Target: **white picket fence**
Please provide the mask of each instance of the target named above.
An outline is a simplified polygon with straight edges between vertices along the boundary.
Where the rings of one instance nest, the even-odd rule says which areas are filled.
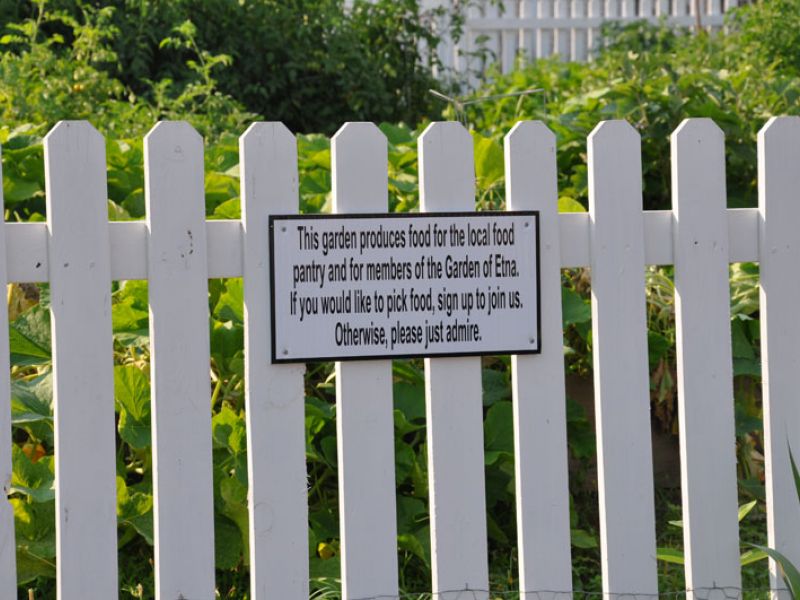
[[[639,20],[646,20],[655,23],[662,19],[670,26],[683,27],[695,27],[699,24],[706,29],[716,31],[723,26],[725,13],[737,6],[739,0],[480,0],[467,6],[464,37],[456,43],[446,33],[438,54],[443,66],[458,72],[482,72],[487,65],[496,62],[504,73],[513,70],[518,56],[530,60],[557,55],[566,60],[585,61],[598,45],[601,24],[611,21],[624,23]],[[450,5],[449,0],[424,0],[421,5],[426,9]],[[475,52],[486,52],[482,57]]]
[[[603,590],[611,599],[658,594],[650,427],[644,265],[675,265],[681,466],[688,598],[741,597],[728,274],[729,262],[759,261],[761,270],[761,323],[769,542],[800,563],[800,508],[794,487],[787,448],[800,448],[800,412],[796,381],[800,368],[800,277],[800,117],[772,119],[758,136],[759,209],[726,210],[724,135],[709,119],[686,120],[672,136],[673,211],[642,211],[640,136],[625,121],[602,122],[588,139],[591,212],[557,215],[555,137],[541,122],[519,122],[505,139],[507,208],[540,211],[543,354],[512,357],[520,589],[523,600],[568,598],[572,589],[560,268],[591,266]],[[86,122],[61,122],[45,139],[47,223],[8,223],[0,229],[0,282],[50,282],[54,371],[58,593],[61,600],[105,600],[118,597],[114,403],[110,294],[111,280],[149,280],[155,510],[155,571],[159,599],[213,600],[214,565],[207,279],[244,277],[247,428],[248,432],[251,592],[253,600],[304,599],[309,596],[303,366],[270,364],[268,217],[298,210],[297,140],[279,123],[256,123],[241,137],[242,221],[205,221],[202,138],[184,122],[160,122],[145,141],[147,221],[108,223],[104,139]],[[488,599],[481,374],[479,358],[425,359],[433,591],[437,600]],[[336,380],[343,597],[349,600],[398,596],[391,361],[337,363]],[[336,213],[387,211],[387,143],[372,123],[349,123],[333,138],[333,194]],[[419,138],[421,211],[466,211],[475,208],[473,147],[470,135],[458,123],[434,123]],[[0,502],[0,598],[16,598],[13,516],[8,502]],[[9,370],[0,368],[0,474],[7,490],[10,476]],[[0,335],[0,363],[9,364],[8,338]],[[0,310],[0,330],[7,330],[7,313]],[[782,588],[772,565],[774,589]]]

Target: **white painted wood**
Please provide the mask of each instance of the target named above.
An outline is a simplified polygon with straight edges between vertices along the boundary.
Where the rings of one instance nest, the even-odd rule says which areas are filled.
[[[800,465],[800,405],[797,392],[796,376],[800,369],[800,348],[796,342],[800,333],[800,321],[796,317],[797,300],[800,295],[800,278],[786,275],[795,272],[800,261],[800,240],[797,233],[800,222],[800,205],[797,201],[797,192],[800,186],[800,117],[771,118],[758,134],[758,146],[760,237],[760,301],[765,451],[765,463],[769,546],[779,551],[794,564],[800,564],[800,510],[789,455],[790,447],[796,463]],[[790,598],[775,563],[771,560],[770,567],[773,598],[786,600]]]
[[[202,138],[186,122],[160,122],[145,136],[145,190],[148,230],[148,265],[150,320],[155,554],[156,595],[159,600],[187,599],[210,600],[214,599],[214,536],[209,359],[208,271],[207,267]]]
[[[104,139],[87,121],[61,121],[44,138],[49,272],[51,300],[55,439],[57,589],[59,600],[109,599],[118,595],[117,576],[115,425],[111,314],[111,293],[105,151]]]
[[[587,43],[587,34],[588,30],[583,28],[572,28],[571,33],[571,41],[570,60],[577,61],[585,60],[588,54]],[[572,0],[571,13],[573,17],[580,18],[584,18],[587,16],[588,4],[587,0]]]
[[[344,600],[377,597],[395,597],[398,593],[398,563],[396,535],[394,432],[391,360],[374,361],[336,362],[337,420],[337,439],[341,544],[342,591]],[[373,123],[348,123],[342,127],[332,139],[332,171],[333,207],[335,213],[384,212],[388,209],[387,140]]]
[[[699,590],[714,587],[741,588],[737,511],[737,492],[728,273],[728,229],[725,217],[726,194],[723,133],[710,119],[687,119],[671,136],[674,231],[676,334],[682,492],[687,598],[706,598]]]
[[[441,600],[458,600],[463,594],[452,590],[478,590],[471,596],[478,600],[486,600],[488,595],[487,532],[486,528],[481,365],[479,357],[425,359],[429,490],[431,518],[432,591]],[[475,207],[474,184],[473,144],[470,134],[457,122],[440,122],[429,125],[418,141],[421,211],[472,211]]]
[[[562,20],[561,27],[555,30],[555,47],[554,52],[558,54],[564,60],[570,60],[571,40],[571,30],[565,26],[569,25],[570,7],[569,0],[555,0],[555,18]]]
[[[552,19],[554,15],[554,0],[537,0],[537,28],[536,32],[537,38],[536,45],[537,58],[545,58],[554,53],[554,32],[550,29],[544,29],[542,21],[548,18]]]
[[[297,145],[295,138],[282,123],[261,123],[252,124],[240,139],[242,219],[244,305],[245,325],[245,393],[248,447],[250,570],[250,597],[254,600],[284,599],[289,600],[306,600],[309,594],[307,480],[305,456],[304,393],[304,365],[272,365],[269,274],[269,214],[296,214],[298,207]],[[209,260],[213,250],[209,228]]]
[[[6,223],[8,281],[18,282],[46,282],[48,272],[46,224],[41,223]],[[109,222],[111,241],[111,275],[114,280],[145,279],[147,268],[147,230],[145,222]],[[206,222],[209,278],[242,277],[242,233],[239,221],[212,220]],[[589,217],[587,213],[566,213],[558,215],[561,234],[561,268],[589,266]],[[758,261],[758,210],[748,209],[727,209],[730,242],[729,262]],[[673,264],[672,211],[644,211],[645,240],[645,259],[647,264]]]
[[[518,122],[505,139],[505,157],[507,206],[508,210],[540,210],[539,247],[542,352],[539,356],[512,356],[512,383],[515,441],[515,473],[519,568],[519,587],[523,600],[554,600],[558,595],[523,591],[530,590],[556,590],[570,593],[572,586],[570,539],[569,503],[561,294],[560,250],[557,205],[556,141],[554,135],[542,122]]]
[[[7,501],[11,481],[12,469],[11,452],[12,448],[11,429],[9,340],[4,333],[0,338],[0,481],[2,492],[0,499],[0,597],[13,598],[16,593],[16,548],[13,509]],[[7,280],[5,227],[0,227],[0,289],[6,289]],[[0,331],[4,332],[8,331],[8,310],[0,310]],[[4,214],[2,186],[0,184],[0,214]],[[0,163],[0,181],[2,181],[2,167]]]
[[[652,450],[650,431],[650,403],[644,273],[645,259],[642,208],[641,147],[639,134],[624,120],[601,122],[588,137],[592,316],[595,407],[600,515],[601,561],[604,594],[612,598],[625,594],[658,594],[655,552],[655,529]]]

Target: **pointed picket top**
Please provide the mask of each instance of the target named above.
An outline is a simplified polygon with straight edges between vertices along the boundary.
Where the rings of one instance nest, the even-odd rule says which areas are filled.
[[[475,182],[473,141],[468,131],[459,122],[435,122],[428,126],[418,140],[419,179],[420,195],[420,209],[424,211],[445,211],[474,210]],[[452,203],[454,198],[459,199],[457,204]]]
[[[43,142],[47,175],[45,179],[47,213],[51,211],[54,194],[70,196],[72,202],[68,208],[71,212],[75,210],[74,202],[87,203],[102,201],[105,207],[106,198],[105,141],[102,135],[87,121],[68,121],[64,120],[57,123],[44,138]],[[70,156],[69,165],[66,169],[53,168],[48,158],[50,155]],[[86,185],[95,186],[91,191],[86,190]]]
[[[595,191],[603,193],[603,201],[592,205],[589,210],[593,220],[607,214],[614,219],[618,210],[622,209],[635,212],[629,214],[634,218],[641,220],[639,212],[642,208],[641,147],[640,134],[626,120],[609,120],[599,123],[587,138],[587,147],[589,168],[592,175],[589,179],[590,200]],[[604,187],[601,191],[594,188],[601,182]],[[621,202],[626,204],[619,206],[614,206]],[[605,176],[612,172],[614,176]]]
[[[640,139],[639,133],[627,120],[621,119],[614,119],[600,122],[592,131],[587,138],[588,143],[594,142],[599,143],[609,139]]]
[[[43,140],[44,144],[67,143],[79,143],[88,141],[105,145],[105,141],[103,137],[91,123],[85,120],[61,120],[47,133]]]
[[[556,590],[568,592],[572,589],[569,506],[567,435],[563,349],[561,343],[545,343],[539,356],[521,355],[512,357],[512,384],[514,424],[516,504],[521,598],[525,600],[554,600],[560,594],[526,593],[523,590]],[[540,121],[524,121],[516,124],[504,141],[505,161],[506,205],[508,210],[539,210],[540,266],[541,335],[543,340],[560,340],[562,336],[562,312],[556,153],[555,135]],[[549,456],[547,461],[538,460],[543,455]]]
[[[160,121],[153,126],[144,138],[145,143],[155,143],[165,137],[172,137],[175,139],[193,140],[202,143],[203,138],[188,122],[181,120],[176,121]],[[178,148],[173,148],[175,156],[179,156],[182,151]]]
[[[688,194],[696,201],[686,203],[674,202],[673,207],[678,217],[681,210],[702,210],[701,205],[714,205],[717,210],[721,201],[724,209],[726,202],[724,183],[725,179],[724,148],[724,134],[712,119],[704,118],[691,118],[683,121],[671,136],[671,159],[674,166],[672,187],[677,199]],[[693,175],[688,177],[680,177],[682,170],[687,170]],[[723,188],[718,185],[720,179],[723,183]],[[678,189],[679,183],[684,189]]]
[[[779,140],[789,144],[796,144],[797,136],[800,135],[800,116],[781,116],[779,117],[771,117],[758,133],[758,140],[771,143],[780,143]]]
[[[351,122],[342,126],[331,140],[331,163],[334,212],[366,212],[383,210],[388,198],[388,149],[386,137],[373,122]],[[353,185],[353,180],[359,180],[359,185]]]
[[[248,225],[246,215],[249,208],[273,212],[292,213],[298,210],[298,190],[299,182],[297,160],[297,139],[282,122],[256,122],[251,124],[239,140],[241,193],[242,203],[241,207],[243,228],[247,229]],[[277,182],[267,176],[276,173],[289,174]]]
[[[797,402],[795,375],[800,367],[800,351],[796,342],[800,334],[800,324],[795,316],[797,299],[800,294],[800,279],[785,275],[794,271],[800,261],[800,245],[797,238],[797,228],[800,224],[800,205],[797,201],[797,191],[800,187],[800,117],[772,117],[758,134],[759,239],[761,334],[763,389],[767,518],[769,546],[780,552],[794,564],[800,563],[800,513],[789,451],[797,459],[800,454],[800,407]],[[789,595],[777,564],[770,559],[771,586],[774,598],[787,599]]]

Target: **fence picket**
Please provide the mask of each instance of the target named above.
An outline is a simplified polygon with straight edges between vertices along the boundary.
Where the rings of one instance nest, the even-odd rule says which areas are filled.
[[[398,594],[398,564],[396,536],[394,429],[391,360],[336,362],[337,434],[343,598],[393,597]],[[388,206],[387,141],[382,132],[372,123],[348,123],[339,130],[332,140],[332,179],[334,212],[385,212]]]
[[[800,320],[796,318],[797,300],[800,295],[800,279],[786,274],[795,273],[800,261],[800,246],[797,239],[797,230],[800,225],[800,206],[797,201],[797,191],[800,187],[800,171],[798,161],[800,154],[800,117],[772,118],[758,134],[759,202],[760,224],[760,323],[761,329],[767,514],[769,545],[788,557],[796,565],[800,563],[800,511],[789,453],[790,448],[796,462],[800,461],[800,406],[797,395],[796,375],[800,370],[800,350],[796,342],[800,337]],[[775,599],[786,600],[790,598],[775,563],[770,561],[771,585]]]
[[[728,266],[728,225],[727,218],[723,132],[709,119],[686,119],[671,137],[674,229],[676,336],[682,492],[687,599],[704,598],[705,594],[694,591],[717,587],[737,590],[741,587],[737,512],[737,493]]]
[[[603,581],[603,592],[613,598],[618,594],[658,594],[655,553],[655,529],[652,448],[650,433],[650,404],[644,274],[645,261],[642,204],[641,151],[639,134],[626,121],[607,121],[598,125],[588,138],[592,316],[595,406],[597,434],[598,480]]]
[[[485,501],[481,362],[478,357],[425,359],[428,460],[431,528],[432,590],[439,600],[455,600],[461,596],[457,589],[481,590],[473,594],[476,600],[488,599],[488,576]],[[454,122],[432,123],[418,140],[421,211],[472,211],[475,207],[473,159],[473,144],[470,134],[459,124]]]
[[[11,427],[9,341],[7,335],[0,335],[0,482],[2,486],[2,497],[0,497],[0,597],[13,598],[16,593],[16,547],[13,509],[7,499],[10,489],[12,473],[12,465],[11,452],[12,448]],[[0,221],[0,283],[4,290],[7,284],[7,254],[4,221]],[[4,310],[0,312],[0,331],[8,331],[8,311]],[[4,207],[2,187],[0,185],[0,214],[4,214]],[[2,181],[2,166],[0,162],[0,181]]]
[[[202,138],[186,122],[160,122],[145,137],[145,188],[148,230],[148,267],[150,319],[155,558],[156,594],[162,600],[170,600],[182,597],[193,600],[214,599],[214,522],[212,482],[208,291]]]
[[[516,506],[520,572],[519,577],[522,600],[551,600],[560,596],[533,592],[525,594],[525,590],[556,590],[569,593],[572,589],[565,393],[561,293],[560,249],[557,206],[556,153],[555,136],[542,122],[519,122],[505,138],[505,161],[508,210],[539,210],[541,304],[543,345],[540,356],[512,356],[512,384],[514,419]]]
[[[245,337],[245,391],[248,451],[250,539],[250,597],[254,600],[286,599],[308,599],[307,473],[305,460],[304,385],[304,365],[285,364],[272,366],[270,352],[271,333],[269,275],[269,214],[295,214],[298,209],[297,143],[295,138],[282,123],[255,123],[240,137]]]
[[[107,203],[105,144],[101,135],[87,122],[61,121],[44,139],[49,271],[52,325],[53,385],[55,433],[57,592],[60,600],[107,599],[118,596],[117,571],[116,474],[114,391],[111,316],[111,289]]]

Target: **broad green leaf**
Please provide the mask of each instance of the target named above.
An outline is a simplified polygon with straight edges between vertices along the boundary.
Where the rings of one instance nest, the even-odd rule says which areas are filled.
[[[562,286],[562,309],[563,313],[562,317],[564,326],[572,324],[587,323],[591,318],[591,308],[588,302],[576,292],[573,290]]]
[[[132,447],[138,449],[143,449],[151,446],[150,391],[150,384],[147,374],[134,365],[114,366],[115,396],[119,413],[118,430],[121,438]]]
[[[20,380],[11,380],[11,411],[12,425],[23,428],[35,439],[44,440],[50,447],[53,442],[52,373],[47,373],[30,381]]]
[[[236,524],[228,518],[217,513],[215,516],[214,526],[215,550],[215,563],[217,569],[231,569],[235,567],[239,564],[243,551],[240,532]]]
[[[54,458],[50,456],[45,456],[33,463],[19,446],[15,444],[12,447],[12,465],[11,492],[25,494],[30,497],[33,502],[42,503],[55,499],[54,474]]]
[[[243,280],[240,278],[227,279],[225,286],[225,292],[221,294],[219,300],[214,309],[214,316],[221,321],[232,321],[238,324],[243,324],[244,320],[243,295]]]
[[[10,324],[9,338],[11,358],[11,364],[22,366],[45,364],[51,361],[50,326],[50,311],[39,304],[32,307]]]
[[[511,399],[511,383],[507,374],[503,372],[493,369],[484,368],[482,371],[482,379],[483,401],[484,406],[491,406],[497,402],[503,400]]]
[[[567,196],[563,196],[558,198],[558,211],[562,213],[573,212],[586,212],[586,208],[579,202],[573,198]]]
[[[512,405],[510,401],[500,401],[493,405],[488,409],[484,424],[485,450],[513,453],[514,447]]]
[[[424,385],[401,382],[396,382],[393,387],[394,393],[394,405],[396,409],[402,412],[408,422],[411,423],[425,419],[425,413]]]
[[[503,149],[499,143],[493,139],[484,137],[477,133],[473,132],[475,171],[478,183],[479,189],[486,189],[503,180],[504,176],[504,162]]]
[[[246,430],[243,416],[238,414],[226,405],[223,405],[222,409],[212,418],[212,429],[213,441],[217,447],[224,448],[234,455],[240,454],[246,452]]]
[[[133,527],[140,536],[150,545],[154,545],[153,512],[153,499],[152,494],[139,491],[127,486],[121,477],[117,477],[117,514],[119,522]]]

